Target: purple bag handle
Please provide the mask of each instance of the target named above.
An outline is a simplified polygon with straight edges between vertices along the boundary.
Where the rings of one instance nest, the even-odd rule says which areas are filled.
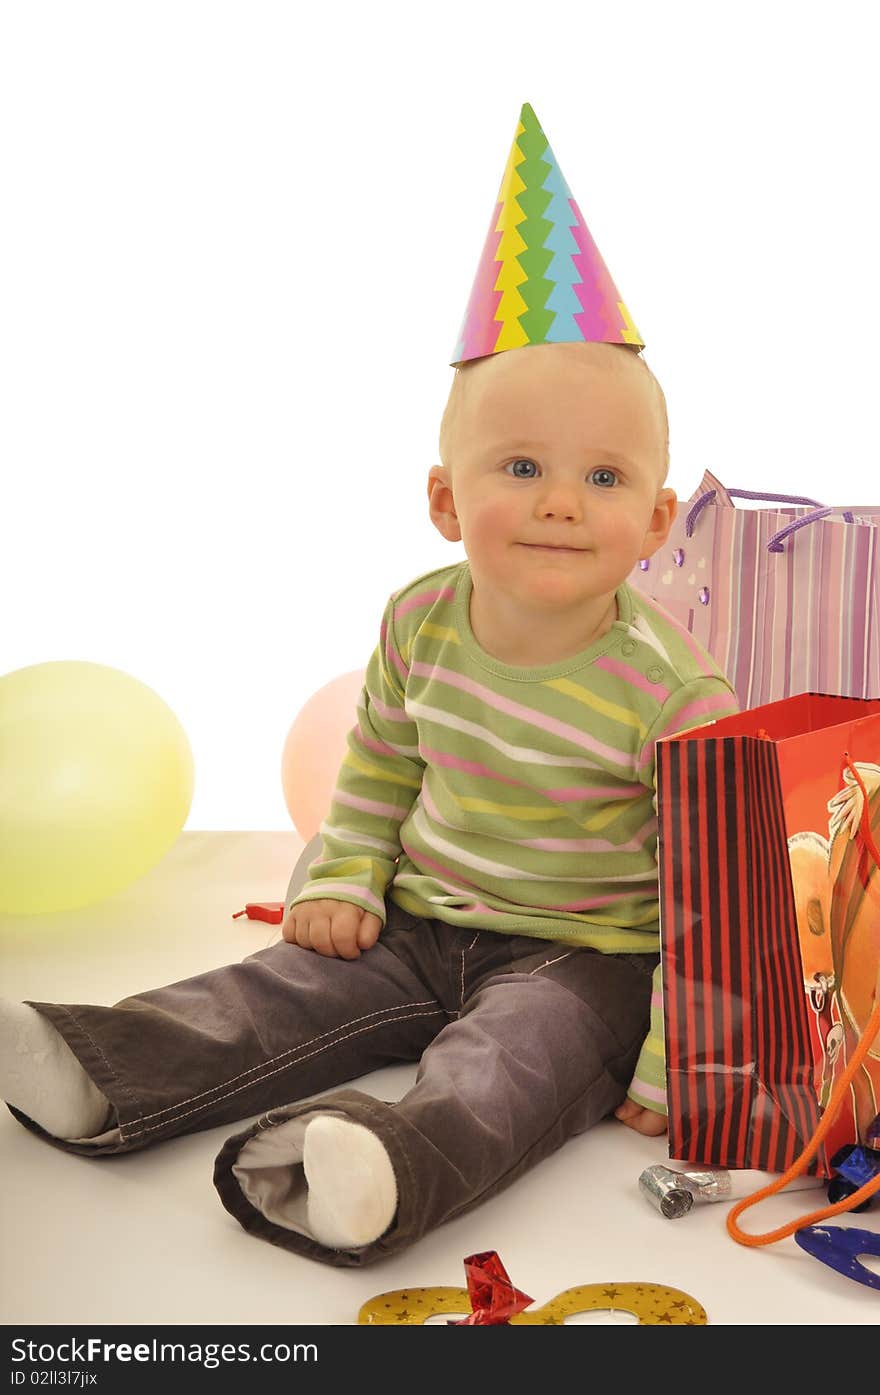
[[[842,512],[838,508],[820,507],[792,522],[772,536],[767,545],[767,550],[771,552],[783,552],[782,541],[797,530],[834,512]],[[842,511],[844,520],[848,523],[854,522],[852,513],[848,511]]]
[[[818,508],[824,507],[819,500],[798,496],[777,495],[759,492],[734,489],[730,489],[725,492],[732,497],[737,497],[763,501],[807,505]],[[717,491],[713,489],[705,492],[697,499],[688,514],[685,523],[686,536],[692,537],[696,520],[702,510],[716,497]]]
[[[735,489],[730,489],[726,491],[729,496],[754,500],[812,506],[814,511],[796,520],[773,536],[768,543],[768,551],[778,552],[783,551],[781,543],[784,538],[801,527],[833,512],[839,512],[837,508],[824,506],[814,499],[802,496],[793,496]],[[687,537],[692,537],[697,518],[704,508],[716,497],[717,491],[713,489],[705,492],[694,503],[685,520],[685,532]],[[848,511],[843,514],[845,521],[853,523],[853,515]]]

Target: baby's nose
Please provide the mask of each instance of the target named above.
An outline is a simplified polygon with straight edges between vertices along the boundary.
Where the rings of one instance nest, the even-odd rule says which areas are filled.
[[[582,506],[577,490],[565,487],[555,486],[546,492],[539,502],[539,515],[546,519],[558,519],[566,521],[577,521],[582,515]]]

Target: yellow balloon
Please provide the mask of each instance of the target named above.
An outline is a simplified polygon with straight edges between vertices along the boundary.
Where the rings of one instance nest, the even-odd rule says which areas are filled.
[[[191,806],[194,784],[194,763],[188,739],[176,716],[153,690],[120,670],[89,662],[56,661],[19,669],[0,677],[0,913],[31,913],[74,909],[100,901],[129,885],[159,861],[183,828]]]

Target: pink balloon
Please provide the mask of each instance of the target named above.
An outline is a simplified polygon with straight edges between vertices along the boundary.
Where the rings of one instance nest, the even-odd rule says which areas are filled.
[[[315,835],[328,812],[339,769],[347,750],[347,734],[357,721],[357,701],[364,685],[365,671],[361,669],[343,674],[316,691],[307,701],[294,720],[287,735],[282,756],[281,773],[285,802],[297,831],[306,843]]]

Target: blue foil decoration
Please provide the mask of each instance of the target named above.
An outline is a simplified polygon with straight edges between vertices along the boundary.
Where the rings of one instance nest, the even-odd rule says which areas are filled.
[[[860,1229],[829,1226],[807,1226],[795,1232],[794,1237],[797,1244],[810,1255],[854,1281],[875,1289],[880,1289],[880,1276],[870,1270],[860,1262],[859,1255],[880,1256],[880,1234]]]
[[[880,1172],[880,1152],[872,1148],[866,1148],[860,1145],[847,1145],[834,1155],[832,1164],[839,1174],[858,1188],[870,1181]]]
[[[880,1171],[880,1151],[861,1145],[849,1144],[837,1151],[831,1159],[831,1165],[835,1170],[836,1174],[828,1184],[827,1193],[830,1203],[836,1204],[852,1194],[875,1177]],[[851,1208],[854,1214],[870,1209],[872,1198],[868,1198],[859,1205]]]

